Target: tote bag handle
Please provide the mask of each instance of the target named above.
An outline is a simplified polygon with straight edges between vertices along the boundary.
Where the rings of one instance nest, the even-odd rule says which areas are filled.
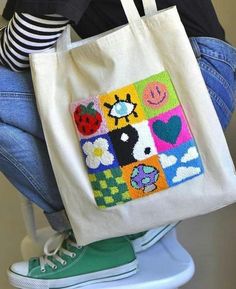
[[[132,22],[137,20],[140,19],[140,16],[138,11],[134,2],[134,0],[120,0],[127,18],[129,23],[133,23]],[[147,16],[155,13],[158,11],[155,0],[142,0],[145,14]]]
[[[127,18],[129,23],[131,24],[131,23],[140,19],[142,19],[141,18],[134,2],[134,0],[120,0]],[[63,51],[67,50],[71,43],[70,29],[70,25],[67,25],[62,34],[58,40],[56,46],[56,51]],[[157,13],[158,9],[157,10],[156,1],[154,0],[142,0],[145,13],[146,16],[151,15]]]

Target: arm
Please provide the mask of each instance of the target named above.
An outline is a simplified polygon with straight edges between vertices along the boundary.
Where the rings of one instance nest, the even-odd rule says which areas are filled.
[[[69,21],[65,18],[59,15],[52,15],[34,16],[29,14],[21,13],[15,13],[8,25],[3,31],[1,38],[0,49],[0,63],[9,67],[13,70],[17,71],[21,71],[29,67],[29,54],[35,52],[44,50],[53,46],[64,29]]]

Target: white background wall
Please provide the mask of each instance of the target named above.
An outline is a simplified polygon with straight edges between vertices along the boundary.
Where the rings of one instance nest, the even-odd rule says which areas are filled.
[[[179,239],[188,250],[195,260],[196,268],[196,272],[193,278],[183,289],[236,289],[236,275],[235,271],[236,267],[236,228],[235,224],[236,216],[236,205],[232,205],[217,212],[207,215],[184,221],[179,225],[177,230]],[[8,285],[5,273],[6,268],[12,263],[21,259],[20,252],[20,242],[25,234],[22,217],[19,204],[20,202],[19,194],[9,183],[4,177],[0,175],[0,226],[1,230],[0,237],[0,288],[8,289],[12,288]],[[227,39],[236,46],[236,22],[235,18],[236,12],[236,0],[213,0],[220,19],[227,32]],[[235,135],[236,129],[236,113],[230,127],[227,132],[227,138],[233,156],[236,162],[236,139]],[[40,225],[46,224],[41,214],[38,210],[37,213]],[[0,12],[5,3],[5,0],[0,0]]]

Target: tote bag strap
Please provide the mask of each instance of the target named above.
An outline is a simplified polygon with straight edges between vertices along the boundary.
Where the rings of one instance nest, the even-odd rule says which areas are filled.
[[[70,46],[71,42],[71,29],[69,24],[68,24],[61,35],[58,39],[56,43],[56,51],[58,52],[67,51]]]
[[[131,23],[141,18],[138,11],[134,2],[134,0],[120,0],[124,10],[129,23]],[[157,13],[158,9],[157,8],[156,1],[154,0],[142,0],[145,13],[146,16],[151,15]]]
[[[120,0],[127,18],[130,24],[136,21],[141,19],[141,18],[135,4],[133,0]],[[67,51],[71,43],[71,32],[70,25],[67,25],[62,34],[58,40],[56,44],[56,50],[57,52],[62,51]],[[143,4],[145,13],[145,15],[150,15],[155,14],[158,10],[157,11],[156,1],[154,0],[143,0]]]
[[[146,16],[154,14],[158,12],[158,7],[157,9],[156,1],[154,0],[145,0],[141,1],[143,2],[144,11]]]

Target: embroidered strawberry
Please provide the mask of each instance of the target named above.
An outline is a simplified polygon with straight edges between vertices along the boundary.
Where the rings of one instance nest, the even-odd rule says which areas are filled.
[[[74,112],[74,118],[78,129],[81,134],[86,136],[94,134],[99,128],[100,126],[102,121],[102,117],[100,113],[93,108],[94,104],[95,103],[91,102],[86,106],[81,104],[82,105],[77,106],[76,110]]]

